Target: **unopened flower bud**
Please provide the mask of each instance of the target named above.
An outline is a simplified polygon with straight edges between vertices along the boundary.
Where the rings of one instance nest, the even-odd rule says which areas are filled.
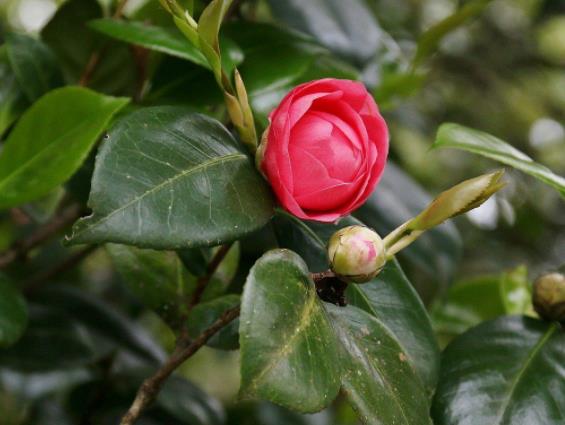
[[[533,302],[534,308],[541,318],[552,321],[557,321],[565,323],[565,275],[558,273],[551,273],[540,276],[534,283]]]
[[[349,282],[362,283],[368,282],[380,272],[386,263],[386,254],[384,244],[380,236],[372,230],[366,227],[356,225],[346,227],[333,234],[328,245],[328,255],[332,271],[339,277],[344,280]]]

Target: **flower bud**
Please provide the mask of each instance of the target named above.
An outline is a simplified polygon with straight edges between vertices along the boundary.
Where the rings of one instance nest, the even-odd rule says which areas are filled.
[[[328,246],[328,255],[332,271],[340,278],[348,282],[363,283],[368,282],[380,272],[386,263],[386,254],[384,244],[380,236],[372,230],[366,227],[356,225],[346,227],[336,232],[330,239]]]
[[[552,321],[557,321],[565,323],[565,275],[558,273],[551,273],[540,276],[534,283],[533,302],[534,308],[541,318]]]

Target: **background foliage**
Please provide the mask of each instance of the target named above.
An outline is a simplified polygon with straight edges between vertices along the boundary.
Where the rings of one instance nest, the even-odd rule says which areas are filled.
[[[191,338],[197,336],[227,309],[242,303],[242,316],[220,332],[169,380],[141,424],[321,424],[390,423],[403,412],[404,424],[426,423],[430,404],[434,424],[458,424],[467,413],[478,423],[531,424],[538,420],[515,412],[543,412],[545,423],[559,423],[565,410],[562,398],[550,406],[551,393],[564,395],[562,369],[564,335],[556,325],[535,320],[530,300],[531,282],[538,274],[563,267],[565,252],[564,176],[565,172],[565,4],[549,0],[311,0],[236,0],[221,29],[222,68],[231,71],[237,66],[245,83],[259,132],[266,127],[267,115],[289,89],[301,82],[324,77],[362,79],[374,94],[391,129],[391,162],[376,193],[340,227],[360,220],[384,235],[421,210],[436,193],[464,179],[495,168],[494,158],[508,165],[508,187],[475,211],[429,232],[403,252],[370,285],[349,287],[347,310],[320,302],[306,272],[327,269],[323,246],[336,227],[301,222],[279,210],[273,212],[271,195],[245,156],[245,149],[224,126],[230,123],[223,99],[205,56],[189,44],[157,1],[128,1],[119,21],[112,0],[4,0],[0,7],[0,250],[18,257],[0,276],[0,407],[5,424],[115,424],[131,402],[137,388],[173,347],[174,333],[187,321]],[[62,217],[67,219],[51,239],[22,248],[15,244]],[[218,196],[211,211],[204,194],[176,198],[202,177]],[[292,344],[293,377],[273,367],[286,341]],[[209,155],[179,151],[179,135],[210,150]],[[208,265],[221,249],[208,247],[241,238],[224,248],[219,267],[210,275]],[[239,228],[189,227],[205,218],[220,224],[238,221]],[[211,280],[186,319],[186,308],[205,277]],[[87,249],[60,244],[64,234],[76,242],[98,243]],[[71,233],[70,224],[85,213],[90,190],[93,215],[78,222]],[[255,263],[266,249],[279,246],[300,254],[270,253]],[[480,400],[486,394],[501,402],[485,408]],[[512,388],[493,381],[489,364]],[[222,213],[237,201],[240,215]],[[523,153],[554,171],[524,161]],[[68,141],[60,134],[80,140],[67,152]],[[470,389],[462,395],[454,390],[463,381]],[[491,134],[522,152],[508,151]],[[140,210],[147,214],[144,228],[138,228]],[[196,16],[209,2],[195,1]],[[313,355],[320,364],[315,369],[307,362]],[[293,387],[297,375],[308,385]],[[477,354],[459,368],[469,352]],[[150,221],[164,214],[166,222]]]

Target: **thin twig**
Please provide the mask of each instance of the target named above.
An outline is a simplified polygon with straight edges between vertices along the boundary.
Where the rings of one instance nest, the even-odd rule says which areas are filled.
[[[142,412],[156,397],[165,381],[184,361],[190,357],[204,345],[211,337],[238,317],[240,313],[240,307],[238,306],[224,312],[217,321],[204,331],[191,343],[187,345],[177,345],[172,355],[162,367],[156,371],[154,375],[144,381],[139,389],[135,398],[130,408],[119,423],[122,425],[133,425],[139,417]]]
[[[56,276],[72,269],[97,249],[98,245],[93,245],[85,248],[72,254],[52,268],[40,271],[36,275],[31,277],[28,281],[23,284],[26,294],[36,290],[44,283]]]
[[[195,290],[193,292],[188,306],[189,310],[199,303],[208,284],[219,266],[229,251],[233,243],[228,243],[220,247],[210,262],[207,267],[206,274],[198,279]]]
[[[42,226],[33,234],[27,238],[17,242],[8,250],[0,254],[0,269],[4,268],[16,261],[27,256],[30,251],[47,241],[78,219],[83,211],[82,207],[78,204],[72,204],[55,216],[49,221]]]
[[[336,277],[335,273],[330,270],[314,273],[309,274],[314,282],[320,281],[320,280],[328,278],[332,278]]]

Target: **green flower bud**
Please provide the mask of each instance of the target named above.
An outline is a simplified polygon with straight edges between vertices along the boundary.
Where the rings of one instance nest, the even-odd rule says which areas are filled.
[[[330,239],[328,246],[328,255],[332,271],[340,278],[348,282],[363,283],[368,282],[380,272],[386,263],[386,254],[384,244],[380,236],[375,232],[367,227],[359,226],[348,226],[336,232]]]
[[[551,273],[540,276],[534,283],[533,302],[534,308],[541,318],[552,321],[557,321],[565,323],[565,275],[558,273]]]

